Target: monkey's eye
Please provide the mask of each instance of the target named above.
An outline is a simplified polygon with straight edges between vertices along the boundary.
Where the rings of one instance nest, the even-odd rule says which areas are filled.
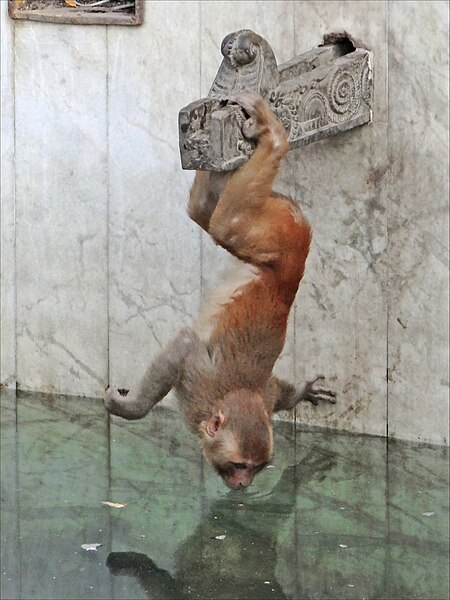
[[[231,463],[234,468],[240,470],[247,469],[247,464],[245,463]]]

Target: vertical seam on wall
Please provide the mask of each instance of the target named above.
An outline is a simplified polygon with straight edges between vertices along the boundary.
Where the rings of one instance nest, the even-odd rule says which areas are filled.
[[[298,530],[297,514],[298,508],[298,482],[296,468],[298,458],[297,453],[297,433],[296,429],[297,421],[297,406],[294,410],[293,420],[294,436],[294,492],[295,496],[294,503],[294,524],[293,528],[294,534],[294,548],[296,564],[299,565]],[[295,300],[293,310],[293,339],[294,347],[293,351],[294,365],[294,379],[295,385],[298,385],[297,358],[297,336],[296,332],[297,326],[297,302]],[[297,56],[298,50],[297,46],[296,23],[296,2],[292,2],[292,20],[294,56]],[[298,172],[297,165],[297,161],[293,160],[293,165],[292,174],[294,178],[294,200],[300,201],[299,195],[297,189],[297,178]],[[297,598],[300,597],[300,584],[299,569],[296,569],[294,582],[295,588],[295,594]]]
[[[16,22],[11,19],[12,27],[12,44],[13,48],[12,57],[12,85],[13,107],[13,198],[13,221],[14,225],[13,244],[13,250],[14,256],[13,263],[14,275],[13,279],[14,283],[14,288],[13,292],[14,296],[14,312],[13,316],[14,320],[14,371],[15,389],[18,390],[18,345],[17,341],[18,337],[18,308],[17,285],[17,215],[16,192],[17,187],[16,168],[16,121],[16,34]],[[5,18],[9,18],[8,14]]]
[[[198,95],[202,98],[202,16],[202,11],[201,0],[198,0],[198,19],[199,27],[198,38],[199,84]],[[203,523],[206,509],[205,498],[205,474],[204,472],[205,460],[202,452],[199,459],[200,470],[199,485],[201,493],[200,496],[200,512]],[[199,304],[197,311],[199,310],[202,302],[204,285],[203,274],[203,230],[198,226],[199,252],[200,261],[199,259],[200,277]],[[203,541],[202,539],[201,550],[203,556]]]
[[[13,261],[14,275],[13,279],[14,283],[14,316],[14,367],[15,387],[17,393],[18,390],[18,355],[17,351],[18,325],[17,270],[17,215],[16,192],[17,188],[16,165],[16,150],[17,146],[16,141],[17,137],[16,130],[17,117],[16,96],[16,21],[11,19],[10,21],[12,30],[12,87],[13,111],[13,208],[14,238],[13,247],[14,256]],[[22,563],[20,517],[20,484],[19,455],[18,402],[16,394],[14,399],[15,409],[15,435],[16,471],[15,475],[17,500],[17,525],[19,557],[18,568],[18,585],[19,597],[22,597]],[[4,18],[9,19],[8,14]]]
[[[296,332],[297,326],[297,299],[295,299],[293,309],[293,357],[294,365],[293,369],[294,375],[294,382],[296,386],[298,383],[297,360],[297,336]],[[296,22],[295,17],[296,7],[296,3],[292,1],[292,18],[293,40],[293,44],[294,56],[297,56],[296,29]],[[292,174],[294,181],[294,201],[300,201],[299,195],[297,191],[297,162],[293,159]],[[296,407],[293,414],[294,426],[297,422],[297,407]],[[294,547],[297,548],[297,541]]]
[[[202,15],[201,0],[198,0],[198,12],[199,30],[198,41],[199,61],[199,95],[201,98],[202,82]]]
[[[110,171],[109,167],[110,157],[109,130],[109,50],[108,35],[109,27],[105,25],[106,67],[106,78],[105,82],[106,104],[106,190],[106,325],[107,329],[106,336],[107,345],[106,352],[107,356],[106,361],[106,386],[109,387],[110,383]]]
[[[15,388],[17,393],[18,387],[18,355],[17,351],[18,323],[17,319],[18,315],[17,282],[17,218],[16,195],[17,182],[16,177],[16,79],[16,22],[11,19],[10,21],[12,29],[12,80],[13,118],[13,221],[14,225],[13,244],[13,251],[14,255],[13,262],[14,275],[13,279],[14,283],[14,288],[13,292],[14,296],[14,350],[14,368]],[[18,587],[19,597],[22,597],[22,550],[20,515],[21,511],[20,490],[19,451],[18,405],[17,394],[15,394],[14,402],[15,408],[15,452],[16,456],[15,469],[15,475],[17,506],[17,518],[16,525],[17,529],[19,558],[17,576],[18,574]],[[9,15],[3,18],[9,19]]]
[[[202,13],[201,0],[199,0],[198,3],[199,34],[198,48],[199,56],[198,54],[199,66],[199,97],[202,97]],[[199,229],[199,254],[200,258],[199,262],[200,274],[200,283],[199,304],[199,308],[203,298],[204,289],[203,266],[204,234],[200,227]]]
[[[384,578],[387,582],[390,569],[391,558],[390,547],[390,479],[389,456],[389,320],[390,316],[389,273],[390,250],[389,235],[389,217],[391,165],[390,166],[389,105],[390,95],[389,76],[389,66],[390,0],[386,4],[386,20],[385,24],[386,48],[385,67],[386,73],[385,77],[386,85],[385,97],[386,101],[386,159],[388,167],[386,181],[386,277],[385,281],[386,289],[386,395],[385,458],[385,494],[386,498],[385,511],[385,545],[386,549],[384,567]]]
[[[386,181],[386,282],[385,280],[386,288],[386,421],[385,436],[389,436],[389,337],[390,301],[389,291],[390,263],[389,215],[390,217],[390,188],[391,168],[390,159],[389,110],[390,102],[389,69],[389,37],[390,29],[389,25],[390,13],[390,0],[386,3],[386,57],[385,61],[386,75],[386,90],[385,94],[387,107],[386,112],[386,158],[388,166]]]
[[[110,118],[109,105],[109,27],[105,26],[106,77],[105,80],[105,104],[106,120],[105,124],[106,134],[106,235],[106,342],[106,387],[109,387],[111,382],[110,377],[110,151],[109,128],[109,118]],[[112,496],[112,476],[111,415],[109,411],[105,411],[106,440],[107,460],[107,496],[110,500]],[[108,552],[112,551],[112,520],[111,511],[108,511]],[[110,592],[112,598],[114,595],[114,578],[110,578]]]
[[[298,375],[297,370],[297,351],[296,353],[297,346],[296,339],[297,317],[297,311],[296,307],[297,301],[294,302],[293,313],[293,358],[294,364],[293,366],[294,380],[297,385],[297,379]],[[295,17],[295,1],[292,4],[292,18],[293,38],[293,42],[294,56],[297,56],[296,38]],[[298,198],[297,197],[297,168],[296,161],[292,160],[292,174],[294,182],[294,189],[293,187],[294,199]],[[296,423],[296,409],[294,412],[294,420]]]

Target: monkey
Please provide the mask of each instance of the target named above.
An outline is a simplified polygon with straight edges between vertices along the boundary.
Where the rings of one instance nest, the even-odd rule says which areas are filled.
[[[282,124],[258,94],[245,90],[232,100],[243,108],[246,118],[242,126],[243,136],[256,142],[255,151],[244,165],[230,173],[197,171],[189,196],[188,213],[191,219],[234,257],[235,265],[222,284],[205,302],[192,326],[183,328],[151,363],[141,381],[129,391],[107,389],[104,404],[110,413],[130,420],[142,418],[173,389],[188,425],[201,439],[204,455],[229,488],[239,490],[247,488],[271,459],[273,448],[271,417],[275,412],[292,409],[302,400],[317,405],[319,401],[336,402],[336,393],[314,386],[322,376],[308,382],[301,391],[272,374],[273,367],[284,346],[288,316],[303,275],[312,237],[311,228],[298,205],[290,198],[273,191],[272,186],[283,158],[289,149],[288,136]]]

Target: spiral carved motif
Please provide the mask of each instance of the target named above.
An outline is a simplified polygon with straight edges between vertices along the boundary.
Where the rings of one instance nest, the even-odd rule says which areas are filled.
[[[333,74],[328,86],[328,97],[330,110],[328,112],[329,118],[334,122],[342,122],[346,120],[356,113],[361,101],[361,77],[360,72],[350,68],[341,68]]]
[[[313,128],[317,128],[327,123],[327,113],[328,103],[327,99],[323,93],[317,90],[315,90],[308,93],[304,99],[303,110],[303,120],[307,122],[310,121],[315,120],[317,121],[313,124]]]

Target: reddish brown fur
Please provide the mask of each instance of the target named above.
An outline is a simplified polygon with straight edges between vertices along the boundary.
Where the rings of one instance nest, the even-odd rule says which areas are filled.
[[[167,393],[167,386],[174,387],[189,425],[203,440],[205,454],[230,487],[245,487],[251,483],[253,476],[270,458],[272,450],[272,433],[270,419],[273,411],[293,407],[301,399],[311,400],[312,388],[300,395],[291,385],[272,376],[272,369],[284,345],[288,315],[303,274],[311,239],[310,227],[298,207],[292,200],[272,192],[272,185],[282,159],[289,147],[284,129],[261,98],[249,93],[240,95],[238,101],[250,115],[243,129],[247,135],[259,139],[256,151],[242,168],[231,174],[197,173],[190,195],[189,214],[213,239],[241,261],[252,265],[244,274],[241,267],[237,267],[235,288],[229,282],[226,293],[213,305],[206,305],[194,327],[183,331],[152,364],[138,387],[125,397],[119,397],[117,392],[110,392],[106,401],[109,411],[127,418],[141,418]]]

